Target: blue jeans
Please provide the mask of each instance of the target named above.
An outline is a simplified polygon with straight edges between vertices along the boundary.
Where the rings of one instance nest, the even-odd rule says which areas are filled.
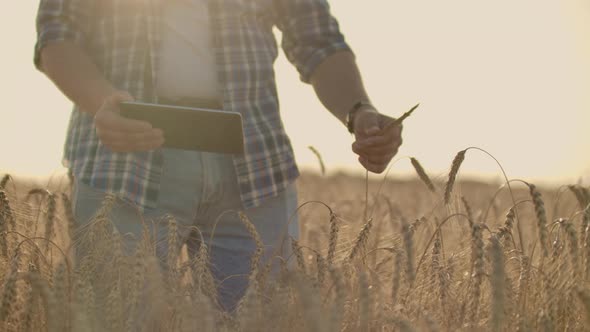
[[[291,246],[287,236],[298,238],[298,217],[293,215],[298,205],[295,184],[291,184],[286,191],[265,201],[261,206],[247,210],[243,209],[232,159],[229,155],[168,149],[164,149],[164,167],[157,209],[146,211],[141,217],[135,207],[123,202],[117,202],[111,213],[111,219],[120,234],[125,235],[127,252],[133,252],[134,239],[140,239],[142,230],[141,218],[154,222],[157,245],[157,256],[164,261],[168,251],[166,238],[168,233],[168,224],[164,218],[167,214],[174,216],[178,224],[180,246],[186,243],[190,257],[197,252],[201,236],[195,236],[190,227],[195,226],[200,230],[209,248],[212,272],[219,285],[218,298],[223,309],[232,312],[248,285],[248,276],[251,270],[250,259],[256,248],[255,243],[240,220],[238,212],[243,211],[254,225],[264,245],[263,265],[278,254],[286,258],[290,254]],[[78,181],[74,181],[73,208],[81,232],[100,207],[105,194]]]

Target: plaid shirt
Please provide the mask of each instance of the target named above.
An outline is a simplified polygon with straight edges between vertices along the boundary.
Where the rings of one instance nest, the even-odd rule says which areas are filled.
[[[224,109],[241,113],[244,121],[245,155],[233,157],[244,208],[257,207],[262,201],[278,194],[299,175],[290,141],[284,130],[280,115],[273,65],[279,52],[272,30],[275,25],[283,32],[282,47],[289,60],[297,67],[302,81],[308,82],[315,67],[332,53],[343,50],[350,50],[339,30],[338,22],[331,16],[327,0],[209,0],[214,50],[219,78],[223,89]],[[70,41],[81,47],[90,56],[101,72],[116,88],[131,93],[137,101],[159,102],[155,92],[160,36],[159,29],[161,0],[41,0],[37,18],[38,39],[35,48],[35,65],[40,69],[40,50],[49,43],[56,41]],[[64,162],[82,182],[101,190],[115,194],[143,208],[156,208],[163,161],[161,151],[133,153],[114,153],[101,144],[96,134],[92,116],[74,107],[71,116],[65,145]]]

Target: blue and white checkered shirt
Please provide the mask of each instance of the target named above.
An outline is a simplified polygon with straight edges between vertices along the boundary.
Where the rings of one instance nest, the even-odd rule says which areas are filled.
[[[245,155],[233,158],[244,208],[257,207],[262,201],[278,194],[299,175],[291,145],[281,121],[273,65],[279,51],[272,29],[276,25],[283,33],[282,47],[289,60],[297,67],[302,81],[308,82],[316,66],[332,53],[345,50],[350,51],[326,0],[208,0],[213,36],[214,52],[223,93],[223,103],[226,110],[241,113],[244,121]],[[159,29],[162,0],[41,0],[37,18],[38,39],[35,49],[35,64],[40,69],[40,51],[46,44],[57,41],[70,41],[81,47],[90,56],[104,76],[118,89],[128,91],[137,101],[158,102],[155,92],[160,36]],[[64,162],[82,182],[98,189],[118,195],[144,209],[156,207],[163,160],[160,151],[133,153],[114,153],[101,144],[96,134],[92,116],[82,112],[75,106],[71,115],[64,153]]]

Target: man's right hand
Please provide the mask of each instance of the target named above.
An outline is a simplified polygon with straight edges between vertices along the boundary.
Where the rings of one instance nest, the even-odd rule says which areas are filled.
[[[94,116],[94,122],[97,134],[101,142],[110,149],[115,152],[134,152],[154,150],[162,146],[164,142],[164,138],[162,130],[154,128],[150,123],[126,118],[119,114],[119,103],[127,101],[133,101],[133,99],[128,93],[117,91],[107,97]]]

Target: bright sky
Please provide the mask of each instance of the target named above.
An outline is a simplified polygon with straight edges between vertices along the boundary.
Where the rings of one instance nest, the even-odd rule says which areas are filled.
[[[436,175],[445,174],[456,152],[471,145],[486,149],[500,160],[511,177],[572,182],[583,176],[590,179],[590,54],[590,7],[585,0],[507,0],[485,1],[459,0],[440,1],[434,0],[394,1],[370,0],[356,1],[332,0],[333,13],[339,18],[343,32],[354,49],[370,95],[382,112],[394,116],[400,114],[419,101],[422,107],[405,123],[404,144],[400,156],[416,156],[428,171]],[[0,170],[18,174],[47,175],[59,168],[70,104],[44,76],[36,72],[32,64],[32,51],[35,40],[34,21],[38,1],[13,1],[10,14],[4,17],[0,37],[6,41],[0,66],[0,88],[3,92],[0,122],[1,143]],[[344,128],[317,101],[311,88],[299,82],[297,74],[281,54],[276,68],[284,121],[295,148],[300,166],[317,169],[317,162],[306,146],[313,145],[321,152],[329,172],[341,169],[360,171],[350,147],[352,140]],[[495,164],[480,153],[469,153],[462,169],[463,174],[498,174]],[[404,160],[394,166],[393,174],[404,174],[410,170],[408,161]]]

